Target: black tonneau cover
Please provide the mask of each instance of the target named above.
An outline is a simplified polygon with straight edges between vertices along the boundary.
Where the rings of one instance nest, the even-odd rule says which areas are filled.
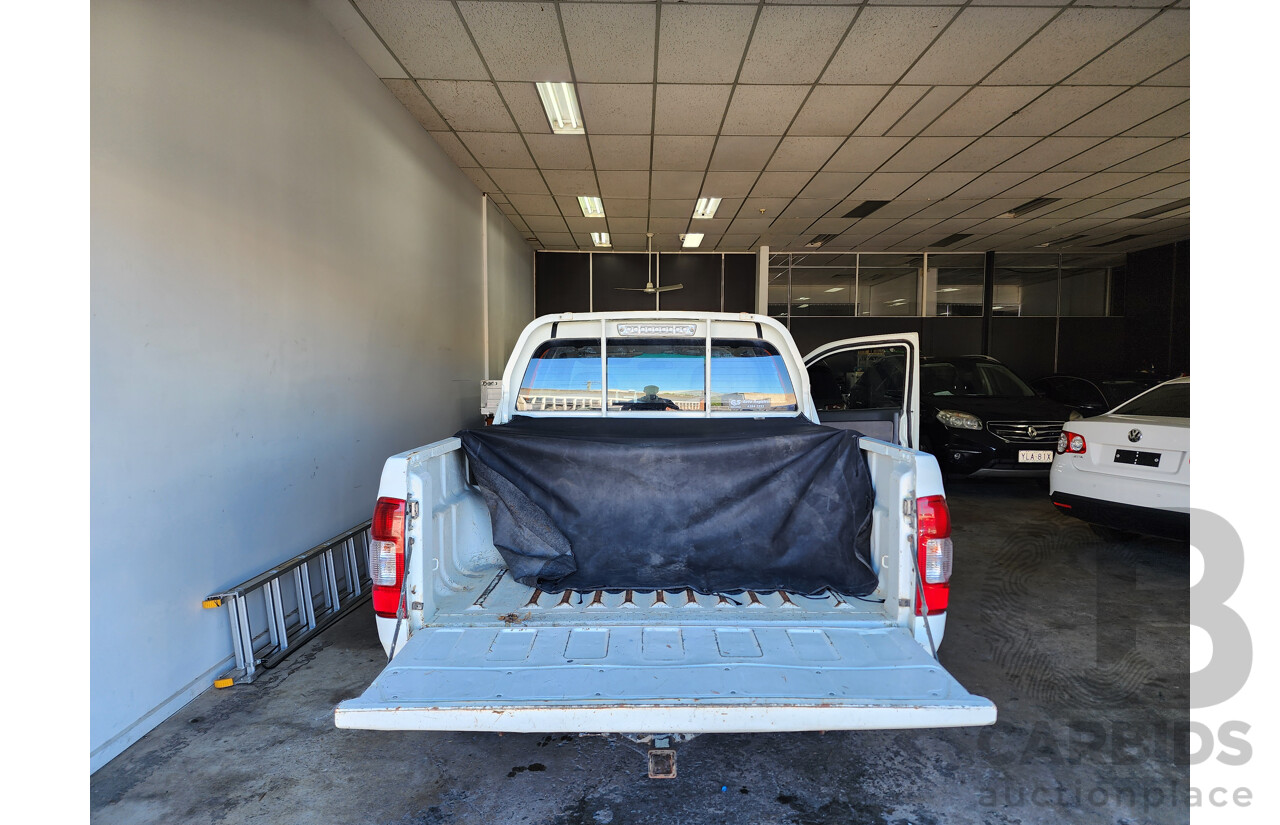
[[[690,588],[703,594],[775,589],[813,595],[827,588],[855,597],[872,593],[878,581],[869,561],[873,490],[856,433],[817,425],[802,417],[755,419],[516,417],[507,424],[458,432],[474,476],[491,512],[495,543],[518,582],[548,591],[608,589],[675,590]]]

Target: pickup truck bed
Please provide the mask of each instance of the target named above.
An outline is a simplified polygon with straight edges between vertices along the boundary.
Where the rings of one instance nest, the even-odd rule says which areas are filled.
[[[334,716],[338,727],[381,729],[691,733],[956,726],[992,723],[996,710],[988,700],[970,695],[930,654],[907,626],[913,573],[899,567],[898,543],[910,521],[905,513],[890,511],[885,503],[900,503],[915,477],[913,452],[867,438],[861,444],[880,495],[873,517],[874,552],[882,586],[864,600],[831,594],[815,599],[780,591],[709,595],[687,591],[606,591],[546,593],[511,580],[493,547],[488,513],[478,491],[466,479],[465,456],[455,438],[389,461],[388,471],[411,489],[425,511],[418,545],[431,548],[430,578],[411,583],[413,636],[397,635],[393,660],[361,697],[341,703]],[[384,644],[391,648],[393,621],[381,620]]]

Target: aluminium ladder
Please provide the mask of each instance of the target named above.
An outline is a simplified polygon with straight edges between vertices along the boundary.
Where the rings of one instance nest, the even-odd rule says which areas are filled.
[[[371,596],[372,590],[368,564],[371,521],[367,521],[231,589],[210,595],[202,601],[205,608],[228,606],[235,667],[213,681],[220,688],[249,683],[297,648]]]

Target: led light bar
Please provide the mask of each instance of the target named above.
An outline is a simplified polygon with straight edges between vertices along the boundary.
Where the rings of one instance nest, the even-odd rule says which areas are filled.
[[[695,248],[701,245],[704,235],[704,233],[686,233],[681,235],[682,245],[683,248]]]
[[[696,219],[710,219],[714,217],[716,211],[723,198],[715,197],[705,197],[698,200],[692,217]]]
[[[537,82],[536,86],[553,133],[558,134],[585,134],[580,110],[573,85],[565,82]]]
[[[598,247],[611,247],[610,237],[609,233],[600,233],[591,233],[591,237],[595,246]]]
[[[602,201],[599,197],[578,196],[577,198],[584,217],[591,218],[601,218],[605,217]]]
[[[696,332],[696,324],[658,323],[621,323],[617,325],[617,334],[626,336],[641,335],[680,336],[693,336]]]

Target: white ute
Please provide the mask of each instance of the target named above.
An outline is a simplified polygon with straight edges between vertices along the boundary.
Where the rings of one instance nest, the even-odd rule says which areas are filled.
[[[919,347],[915,334],[837,342],[813,354],[825,357],[840,349],[858,350],[868,364],[882,357],[904,358],[904,386],[888,407],[822,413],[825,424],[882,436],[860,440],[874,487],[870,558],[879,583],[873,595],[860,599],[827,591],[817,598],[779,591],[707,596],[693,591],[545,593],[513,581],[493,543],[490,516],[456,436],[388,458],[381,477],[371,553],[378,630],[391,662],[362,695],[337,705],[336,726],[365,729],[654,734],[683,738],[700,733],[949,727],[993,724],[997,714],[991,701],[969,693],[937,662],[936,645],[942,640],[951,565],[950,526],[939,469],[933,457],[918,450]],[[802,415],[817,422],[804,362],[786,328],[765,315],[656,312],[567,314],[539,317],[524,330],[505,369],[496,426],[521,416],[742,417],[744,405],[757,417]],[[646,412],[642,404],[621,412],[607,374],[594,384],[593,399],[537,397],[521,383],[535,350],[552,339],[597,339],[601,348],[636,329],[711,351],[714,341],[750,339],[773,352],[795,391],[791,412],[761,411],[744,392],[714,400],[711,389],[678,411]],[[597,400],[602,386],[610,388],[607,404]]]

